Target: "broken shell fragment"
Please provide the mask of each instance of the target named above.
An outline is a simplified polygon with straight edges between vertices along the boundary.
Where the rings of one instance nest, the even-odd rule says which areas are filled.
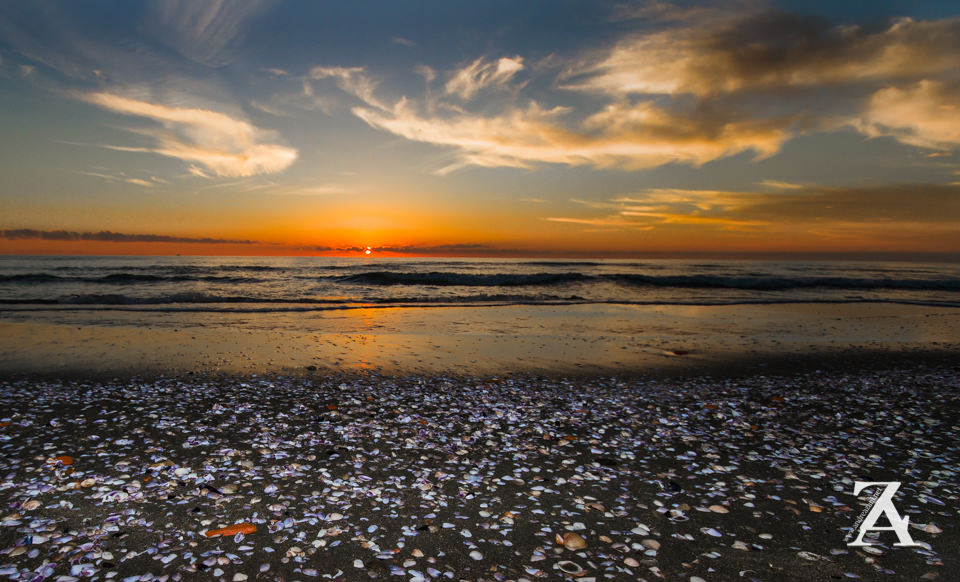
[[[562,535],[562,544],[566,549],[575,551],[587,548],[587,543],[585,539],[577,533],[572,532],[568,532]]]
[[[583,573],[585,571],[577,563],[570,561],[561,561],[557,563],[557,568],[564,572],[575,576]]]
[[[205,531],[204,533],[207,537],[224,536],[233,536],[239,533],[245,534],[245,535],[254,533],[257,531],[257,527],[250,523],[241,523],[223,528]]]
[[[57,466],[68,466],[73,465],[74,461],[72,457],[64,455],[60,456],[52,457],[47,460],[47,464]]]

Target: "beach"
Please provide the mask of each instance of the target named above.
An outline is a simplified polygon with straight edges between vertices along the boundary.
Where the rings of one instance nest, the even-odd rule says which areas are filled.
[[[829,365],[836,369],[906,358],[907,363],[925,357],[949,361],[960,348],[960,309],[954,307],[873,303],[793,303],[765,305],[518,305],[414,307],[357,306],[301,312],[252,311],[234,312],[62,309],[0,312],[0,375],[60,377],[177,376],[188,373],[259,374],[267,373],[304,374],[380,372],[394,375],[458,373],[481,375],[517,374],[559,376],[582,375],[660,376],[761,373],[775,369],[801,371]]]
[[[0,582],[833,582],[960,582],[960,2],[704,2],[699,0],[415,2],[316,2],[192,0],[0,2]]]
[[[905,369],[725,379],[644,380],[433,376],[206,377],[111,381],[6,381],[1,384],[3,473],[0,572],[14,580],[50,579],[397,580],[933,580],[948,580],[956,562],[959,449],[955,438],[960,397],[956,368],[915,366]],[[891,531],[867,548],[847,547],[845,538],[869,496],[853,496],[854,481],[904,481],[896,501],[919,547],[897,548]],[[247,534],[208,536],[209,532],[241,524]]]
[[[146,289],[132,287],[122,273],[124,299],[87,293],[93,304],[75,301],[62,277],[10,275],[0,316],[0,504],[0,573],[14,580],[368,580],[679,580],[683,582],[869,580],[948,580],[957,565],[960,450],[957,445],[960,314],[950,292],[919,298],[881,280],[846,279],[838,291],[812,289],[790,280],[783,290],[756,289],[658,290],[657,298],[544,300],[544,283],[565,294],[569,286],[522,273],[456,280],[456,286],[399,285],[370,288],[383,296],[250,301],[157,299],[172,272],[150,273]],[[897,547],[894,532],[872,532],[867,547],[849,547],[877,489],[853,493],[857,482],[900,483],[894,501],[917,547]],[[601,271],[578,292],[647,294],[647,287],[614,289]],[[81,286],[117,285],[115,274],[85,274]],[[879,298],[853,297],[849,285],[878,287]],[[408,276],[438,278],[431,264]],[[200,278],[181,263],[168,268]],[[680,302],[662,293],[702,297]],[[204,265],[205,272],[237,267]],[[297,278],[286,265],[283,282]],[[504,299],[503,287],[520,287]]]

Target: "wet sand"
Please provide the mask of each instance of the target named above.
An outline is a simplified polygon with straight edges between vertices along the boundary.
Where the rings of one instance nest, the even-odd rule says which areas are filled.
[[[286,313],[238,313],[63,310],[39,311],[5,310],[0,315],[0,374],[91,377],[223,372],[227,374],[370,372],[400,375],[454,373],[477,375],[527,374],[542,375],[602,375],[659,376],[756,373],[783,368],[805,369],[797,362],[836,362],[840,369],[861,360],[864,367],[902,356],[928,354],[939,361],[960,351],[960,309],[896,304],[787,304],[719,306],[645,306],[597,305],[412,308],[372,308]]]

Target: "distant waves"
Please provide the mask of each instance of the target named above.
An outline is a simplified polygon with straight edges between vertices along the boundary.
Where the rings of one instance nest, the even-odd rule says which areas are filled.
[[[609,303],[631,305],[715,305],[814,302],[894,302],[952,306],[960,302],[960,268],[957,264],[769,261],[698,261],[664,260],[636,261],[594,260],[420,259],[177,257],[28,257],[0,256],[0,309],[22,309],[30,306],[111,307],[223,310],[316,309],[349,308],[360,305],[400,305],[417,306]]]

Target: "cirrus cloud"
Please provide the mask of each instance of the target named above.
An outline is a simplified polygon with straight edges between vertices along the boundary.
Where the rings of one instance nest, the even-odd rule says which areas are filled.
[[[148,119],[160,124],[163,128],[128,128],[132,132],[147,136],[156,143],[151,147],[104,146],[121,151],[152,153],[182,160],[191,164],[191,173],[201,176],[209,174],[226,177],[243,177],[280,172],[289,167],[297,158],[298,150],[276,143],[272,132],[258,128],[248,122],[219,112],[203,109],[167,106],[104,92],[80,94],[82,100],[115,113]]]
[[[313,80],[332,79],[342,91],[355,96],[367,103],[376,107],[385,107],[375,96],[377,83],[366,75],[363,67],[340,67],[318,66],[311,69],[309,78]],[[304,87],[312,91],[312,88],[308,85]]]
[[[631,169],[649,168],[675,162],[699,165],[715,159],[746,151],[753,151],[760,155],[772,155],[789,134],[790,118],[758,120],[679,116],[648,102],[632,105],[615,105],[586,119],[583,123],[565,123],[569,108],[560,107],[545,109],[533,101],[527,108],[514,108],[488,117],[462,112],[445,115],[422,114],[408,100],[401,100],[393,108],[380,110],[367,107],[355,107],[353,113],[371,126],[411,140],[456,148],[457,161],[439,170],[440,175],[465,166],[530,168],[533,163],[545,163]]]
[[[484,58],[479,58],[455,72],[445,86],[446,93],[459,96],[462,100],[468,100],[475,96],[482,89],[493,86],[503,86],[510,82],[524,67],[522,57],[501,57],[495,62],[485,62]]]
[[[221,66],[231,61],[228,48],[238,40],[249,25],[273,4],[276,0],[154,0],[148,4],[141,26],[145,33],[190,59],[208,66]]]

